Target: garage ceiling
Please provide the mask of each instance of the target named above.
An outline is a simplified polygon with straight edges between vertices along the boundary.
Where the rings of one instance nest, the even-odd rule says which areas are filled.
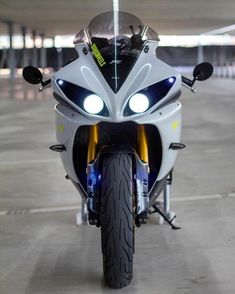
[[[142,21],[156,30],[160,34],[199,34],[214,29],[230,25],[235,23],[235,0],[140,0],[120,0],[120,10],[136,14]],[[66,34],[75,34],[83,27],[88,24],[89,20],[96,15],[105,11],[112,10],[112,0],[30,0],[0,0],[0,18],[13,21],[20,25],[25,25],[31,29],[35,29],[39,32],[43,32],[50,36]],[[0,33],[6,33],[6,26],[0,25]]]

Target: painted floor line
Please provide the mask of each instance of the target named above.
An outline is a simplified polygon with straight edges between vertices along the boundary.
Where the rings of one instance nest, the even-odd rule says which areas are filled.
[[[59,157],[58,159],[40,159],[24,160],[17,160],[13,161],[15,160],[9,161],[1,161],[0,163],[0,167],[10,166],[19,165],[37,164],[46,163],[60,163]]]
[[[81,205],[75,205],[77,206],[72,206],[56,207],[40,208],[30,209],[30,213],[35,213],[52,212],[56,212],[67,211],[76,210],[81,208]]]
[[[224,197],[220,194],[215,194],[213,195],[202,195],[194,196],[186,197],[188,196],[180,197],[176,197],[171,199],[171,202],[177,202],[190,201],[205,200],[216,199],[220,199]]]
[[[191,201],[204,200],[219,199],[235,197],[235,193],[224,193],[222,194],[203,195],[193,196],[186,197],[188,196],[182,197],[176,197],[171,199],[172,202],[176,202]]]
[[[0,212],[0,216],[13,215],[34,214],[40,213],[59,212],[74,211],[79,210],[81,209],[81,205],[73,205],[69,206],[51,207],[39,208],[35,208],[29,209],[23,208],[19,209],[1,210]],[[226,193],[222,194],[204,195],[191,196],[189,197],[186,196],[184,197],[176,197],[171,199],[172,202],[178,202],[197,201],[201,201],[217,199],[231,198],[235,198],[235,193]]]
[[[58,212],[62,212],[75,210],[79,210],[81,207],[81,205],[75,205],[73,206],[68,206],[56,207],[38,208],[26,209],[22,208],[18,209],[13,209],[0,211],[0,216],[13,215],[33,214],[39,213]]]

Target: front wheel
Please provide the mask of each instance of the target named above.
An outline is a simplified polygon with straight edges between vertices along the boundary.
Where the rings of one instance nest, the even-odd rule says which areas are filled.
[[[132,161],[132,156],[129,154],[121,153],[119,154],[105,154],[103,160],[101,187],[101,234],[103,259],[104,279],[108,286],[112,288],[122,288],[128,285],[132,279],[133,273],[134,228],[133,213],[133,184]]]

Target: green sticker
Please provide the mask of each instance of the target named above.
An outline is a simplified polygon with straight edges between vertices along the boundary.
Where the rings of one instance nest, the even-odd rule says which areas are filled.
[[[96,43],[92,44],[91,48],[94,55],[100,67],[103,67],[106,63],[99,50],[96,44],[94,44]]]
[[[57,131],[60,132],[64,132],[65,126],[62,124],[58,124],[57,127]]]

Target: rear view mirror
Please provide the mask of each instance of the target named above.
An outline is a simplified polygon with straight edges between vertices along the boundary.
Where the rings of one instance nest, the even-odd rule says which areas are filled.
[[[203,81],[208,79],[209,78],[210,78],[213,73],[213,67],[210,63],[206,62],[204,62],[199,64],[194,68],[193,75],[194,79],[199,81]]]
[[[43,78],[42,74],[38,68],[32,66],[28,66],[23,69],[23,76],[26,81],[31,84],[37,84],[42,83]]]

